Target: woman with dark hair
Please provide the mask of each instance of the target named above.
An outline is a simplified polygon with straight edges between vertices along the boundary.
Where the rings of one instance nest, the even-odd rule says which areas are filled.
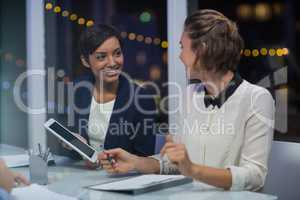
[[[121,149],[113,149],[106,152],[115,158],[116,164],[112,166],[107,160],[107,154],[100,154],[99,158],[104,168],[111,173],[122,173],[133,169],[145,173],[157,173],[168,174],[179,173],[205,183],[228,190],[258,190],[263,187],[267,171],[267,163],[273,136],[274,112],[274,102],[272,97],[266,89],[252,84],[241,78],[238,74],[236,68],[240,59],[240,53],[243,47],[243,41],[238,31],[236,24],[215,10],[199,10],[186,19],[180,43],[182,49],[180,57],[186,68],[188,76],[199,79],[202,83],[190,84],[187,89],[187,116],[183,119],[188,127],[178,138],[179,142],[173,142],[171,137],[167,137],[167,142],[161,151],[160,156],[140,157],[132,155]]]
[[[153,132],[157,109],[154,100],[146,89],[137,85],[122,71],[124,62],[120,33],[114,27],[106,25],[95,25],[84,30],[80,38],[80,56],[82,64],[92,72],[92,78],[85,78],[76,81],[74,88],[75,101],[73,110],[75,110],[75,126],[72,131],[80,134],[81,138],[84,142],[88,143],[98,151],[120,147],[133,154],[141,156],[148,156],[154,154],[155,142],[155,136]],[[73,155],[77,158],[78,154]]]

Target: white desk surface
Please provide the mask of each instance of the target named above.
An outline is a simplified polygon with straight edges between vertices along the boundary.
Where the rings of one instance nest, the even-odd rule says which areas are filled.
[[[260,193],[250,192],[246,191],[238,192],[225,191],[213,188],[201,183],[192,183],[158,191],[137,195],[132,195],[116,193],[95,191],[88,190],[83,188],[85,186],[119,179],[122,176],[110,176],[102,170],[87,170],[84,166],[82,162],[73,162],[66,158],[56,157],[57,165],[49,167],[48,171],[49,181],[48,188],[52,191],[86,200],[106,200],[104,199],[112,200],[131,199],[154,200],[166,199],[173,200],[211,200],[216,200],[220,199],[233,200],[245,199],[250,200],[275,200],[277,197]],[[6,145],[0,145],[0,155],[7,155],[24,153],[24,150]],[[20,172],[27,177],[29,177],[29,171],[28,167],[16,168],[12,170]]]

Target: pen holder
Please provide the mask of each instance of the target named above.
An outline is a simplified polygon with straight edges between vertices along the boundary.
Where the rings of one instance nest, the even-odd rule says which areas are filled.
[[[36,183],[42,185],[46,185],[48,182],[48,166],[47,161],[44,160],[44,159],[37,155],[31,155],[29,159],[30,180],[31,182],[32,183]]]

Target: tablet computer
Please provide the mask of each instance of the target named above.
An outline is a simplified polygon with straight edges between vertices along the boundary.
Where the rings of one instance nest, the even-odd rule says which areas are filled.
[[[53,119],[49,119],[44,125],[47,130],[59,139],[61,140],[68,145],[74,150],[87,159],[93,163],[97,163],[97,158],[98,152],[92,148],[92,147],[87,144],[83,142],[73,133],[59,123],[55,120]]]

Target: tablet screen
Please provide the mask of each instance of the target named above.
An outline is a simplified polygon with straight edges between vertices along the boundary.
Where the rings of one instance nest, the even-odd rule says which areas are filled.
[[[55,122],[48,127],[50,128],[66,140],[76,147],[89,157],[91,158],[93,156],[94,152],[94,150],[92,149],[87,145],[81,141],[67,130],[56,122]]]

